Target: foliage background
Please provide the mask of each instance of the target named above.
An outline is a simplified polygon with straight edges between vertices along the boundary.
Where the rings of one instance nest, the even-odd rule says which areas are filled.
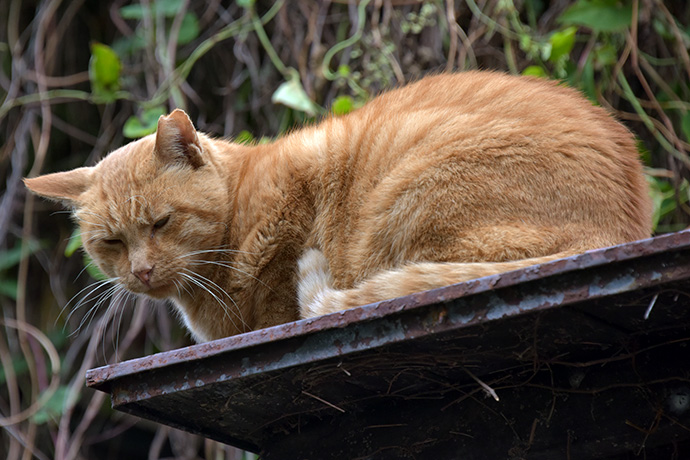
[[[0,361],[0,449],[9,459],[144,458],[250,459],[251,455],[112,411],[104,394],[83,388],[85,369],[188,344],[188,339],[164,307],[142,300],[110,299],[89,287],[97,273],[86,273],[68,215],[54,205],[28,197],[20,178],[91,164],[130,139],[153,131],[158,116],[176,107],[185,107],[200,130],[241,141],[273,136],[331,112],[349,112],[385,88],[414,80],[428,73],[481,68],[554,78],[581,89],[592,101],[609,109],[637,134],[656,208],[657,233],[684,229],[690,219],[687,186],[690,132],[690,3],[661,0],[448,0],[294,1],[288,2],[157,0],[98,2],[82,0],[0,0],[0,174],[4,179],[0,189]]]

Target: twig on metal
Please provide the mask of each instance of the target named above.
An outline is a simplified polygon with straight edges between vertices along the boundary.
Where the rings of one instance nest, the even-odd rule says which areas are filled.
[[[481,380],[470,371],[466,368],[463,367],[463,370],[483,388],[487,394],[491,396],[495,401],[499,401],[499,398],[495,391],[488,385]]]

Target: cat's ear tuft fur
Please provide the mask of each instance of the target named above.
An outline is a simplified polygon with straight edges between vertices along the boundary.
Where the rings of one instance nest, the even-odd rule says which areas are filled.
[[[183,163],[193,167],[195,169],[203,166],[204,162],[202,155],[202,148],[196,131],[188,115],[182,109],[176,109],[170,114],[159,118],[156,135],[155,154],[165,163]]]
[[[23,179],[27,188],[36,194],[62,203],[68,206],[74,206],[78,204],[80,196],[87,190],[91,182],[92,167],[83,167],[69,171],[43,175],[33,178]]]

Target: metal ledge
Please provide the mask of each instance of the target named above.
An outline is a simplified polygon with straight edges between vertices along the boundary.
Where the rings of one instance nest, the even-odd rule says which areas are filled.
[[[87,371],[87,385],[110,393],[114,408],[262,454],[262,459],[387,458],[525,458],[616,458],[643,452],[650,458],[671,449],[688,448],[690,436],[690,377],[688,344],[690,340],[690,231],[599,250],[537,266],[364,306],[311,320],[299,321]],[[485,396],[494,391],[500,401]]]

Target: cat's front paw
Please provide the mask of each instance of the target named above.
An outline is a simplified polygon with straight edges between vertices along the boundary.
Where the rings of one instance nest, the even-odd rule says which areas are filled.
[[[325,306],[332,304],[332,297],[337,296],[338,291],[333,289],[333,279],[329,268],[328,261],[323,253],[317,249],[307,249],[298,262],[298,281],[297,292],[301,318],[309,318],[322,315],[326,313]]]
[[[319,249],[307,249],[298,262],[298,284],[297,288],[298,302],[301,312],[301,318],[308,317],[315,315],[305,315],[305,310],[319,298],[326,291],[332,287],[332,278],[326,257]]]

